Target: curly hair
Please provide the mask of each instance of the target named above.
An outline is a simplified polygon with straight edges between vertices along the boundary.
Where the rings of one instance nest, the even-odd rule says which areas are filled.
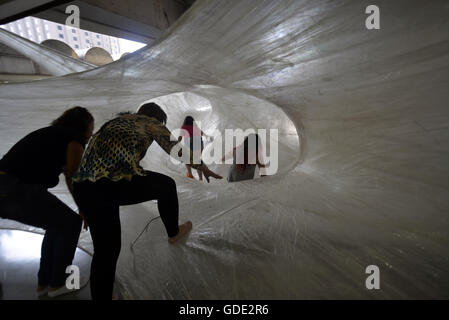
[[[53,121],[52,121],[51,125],[54,126],[69,128],[75,131],[80,134],[84,134],[88,129],[89,125],[94,121],[94,119],[90,112],[85,108],[78,106],[72,108],[67,110],[59,117]]]

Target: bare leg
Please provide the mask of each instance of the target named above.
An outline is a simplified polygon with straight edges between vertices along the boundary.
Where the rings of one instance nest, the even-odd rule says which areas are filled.
[[[194,177],[192,173],[191,166],[186,164],[185,167],[186,165],[187,171],[187,177],[194,179]]]
[[[197,170],[198,176],[199,176],[199,180],[202,181],[203,179],[203,174],[201,170]]]

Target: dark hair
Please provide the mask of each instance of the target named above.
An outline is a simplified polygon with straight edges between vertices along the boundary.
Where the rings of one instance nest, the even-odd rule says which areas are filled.
[[[155,118],[164,124],[166,124],[167,120],[167,114],[163,111],[161,107],[155,103],[151,102],[145,104],[141,106],[137,112],[137,114],[144,115]]]
[[[183,126],[184,125],[188,125],[193,126],[194,118],[191,116],[186,116],[184,120]]]
[[[251,138],[253,139],[255,138],[256,140],[256,159],[258,159],[259,143],[259,138],[258,134],[250,134],[245,138],[244,143],[244,163],[247,164],[248,164],[249,143],[249,139]]]
[[[258,134],[249,134],[246,138],[245,136],[244,145],[244,160],[243,164],[237,164],[237,168],[242,171],[245,171],[248,165],[249,165],[249,161],[248,157],[249,153],[249,139],[255,139],[251,137],[255,137],[256,139],[256,163],[258,162],[259,144],[259,138]],[[253,146],[253,144],[250,145]]]
[[[51,125],[60,127],[69,128],[82,135],[87,131],[89,126],[94,120],[94,119],[90,112],[85,108],[78,106],[72,108],[67,110],[59,117],[53,121],[52,121]]]

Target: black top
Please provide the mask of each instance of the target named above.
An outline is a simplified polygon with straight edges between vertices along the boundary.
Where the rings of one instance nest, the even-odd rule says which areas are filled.
[[[84,147],[84,139],[71,130],[66,128],[54,126],[50,126],[32,132],[16,143],[0,161],[0,170],[15,176],[25,183],[44,185],[47,188],[55,187],[59,181],[59,176],[63,171],[66,164],[66,154],[68,144],[72,141],[77,141]]]

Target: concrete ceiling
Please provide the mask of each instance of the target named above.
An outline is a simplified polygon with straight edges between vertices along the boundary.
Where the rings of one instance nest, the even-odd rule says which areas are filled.
[[[174,23],[193,3],[196,0],[126,0],[128,1],[108,0],[56,1],[42,0],[0,0],[0,24],[4,24],[30,15],[55,22],[64,24],[68,16],[65,12],[67,5],[77,5],[80,9],[80,27],[82,29],[127,39],[147,43],[154,41],[160,34],[164,30]]]

